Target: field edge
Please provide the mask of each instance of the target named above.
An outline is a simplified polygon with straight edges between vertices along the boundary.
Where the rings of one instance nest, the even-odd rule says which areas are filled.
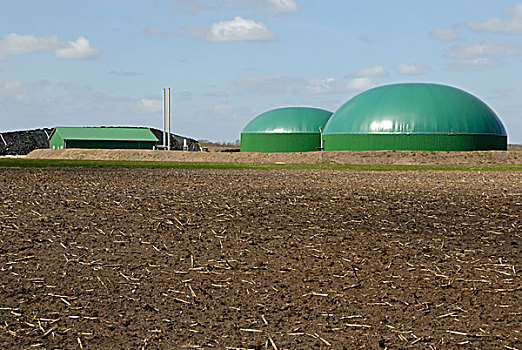
[[[265,162],[254,163],[234,162],[192,162],[170,161],[130,160],[99,160],[55,159],[11,158],[0,158],[0,168],[122,168],[135,169],[139,168],[148,169],[203,169],[226,170],[340,170],[363,171],[485,171],[518,172],[522,171],[522,164],[477,164],[473,165],[467,164],[359,164],[303,163]]]

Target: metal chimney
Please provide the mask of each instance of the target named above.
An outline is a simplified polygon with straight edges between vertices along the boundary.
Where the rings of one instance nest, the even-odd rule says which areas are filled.
[[[162,107],[163,111],[163,131],[162,136],[163,134],[163,140],[162,147],[164,148],[166,144],[166,111],[165,107],[166,99],[166,90],[164,87],[163,92],[163,103]]]
[[[171,92],[169,87],[168,90],[168,102],[167,106],[168,112],[168,149],[170,152],[171,148],[171,126],[170,128],[171,122],[171,111],[170,113],[171,105],[170,99],[171,97]]]

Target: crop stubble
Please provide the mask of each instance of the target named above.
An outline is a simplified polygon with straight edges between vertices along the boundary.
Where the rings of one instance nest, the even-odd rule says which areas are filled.
[[[518,173],[448,172],[234,171],[202,170],[131,170],[73,169],[65,170],[0,170],[0,348],[217,348],[300,349],[319,348],[456,348],[522,348],[521,245],[522,174]]]

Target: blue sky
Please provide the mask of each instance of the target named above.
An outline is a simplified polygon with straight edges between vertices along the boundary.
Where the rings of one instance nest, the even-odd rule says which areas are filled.
[[[340,0],[91,0],[87,1],[59,0],[0,0],[0,131],[5,131],[62,125],[136,125],[162,128],[162,87],[172,87],[172,104],[173,132],[195,138],[219,141],[235,141],[248,121],[258,114],[275,107],[288,106],[316,106],[334,111],[351,97],[369,88],[383,84],[417,81],[443,83],[459,87],[480,97],[495,110],[507,128],[510,143],[522,143],[522,1],[495,0],[368,0],[362,1]]]

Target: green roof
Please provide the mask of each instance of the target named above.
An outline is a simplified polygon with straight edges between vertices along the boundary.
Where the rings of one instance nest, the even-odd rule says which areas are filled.
[[[364,92],[351,99],[338,109],[330,119],[325,128],[324,135],[348,134],[436,134],[459,135],[506,135],[506,131],[500,120],[493,110],[484,102],[471,94],[459,89],[445,85],[422,83],[406,83],[381,86]]]
[[[319,134],[319,127],[324,127],[331,116],[332,112],[317,108],[301,107],[286,107],[268,111],[257,116],[246,125],[242,132],[244,134],[249,133],[315,133]]]
[[[102,141],[100,140],[115,141],[143,141],[158,142],[158,140],[151,131],[150,129],[146,128],[116,127],[56,127],[53,133],[56,132],[65,140],[95,140]]]

